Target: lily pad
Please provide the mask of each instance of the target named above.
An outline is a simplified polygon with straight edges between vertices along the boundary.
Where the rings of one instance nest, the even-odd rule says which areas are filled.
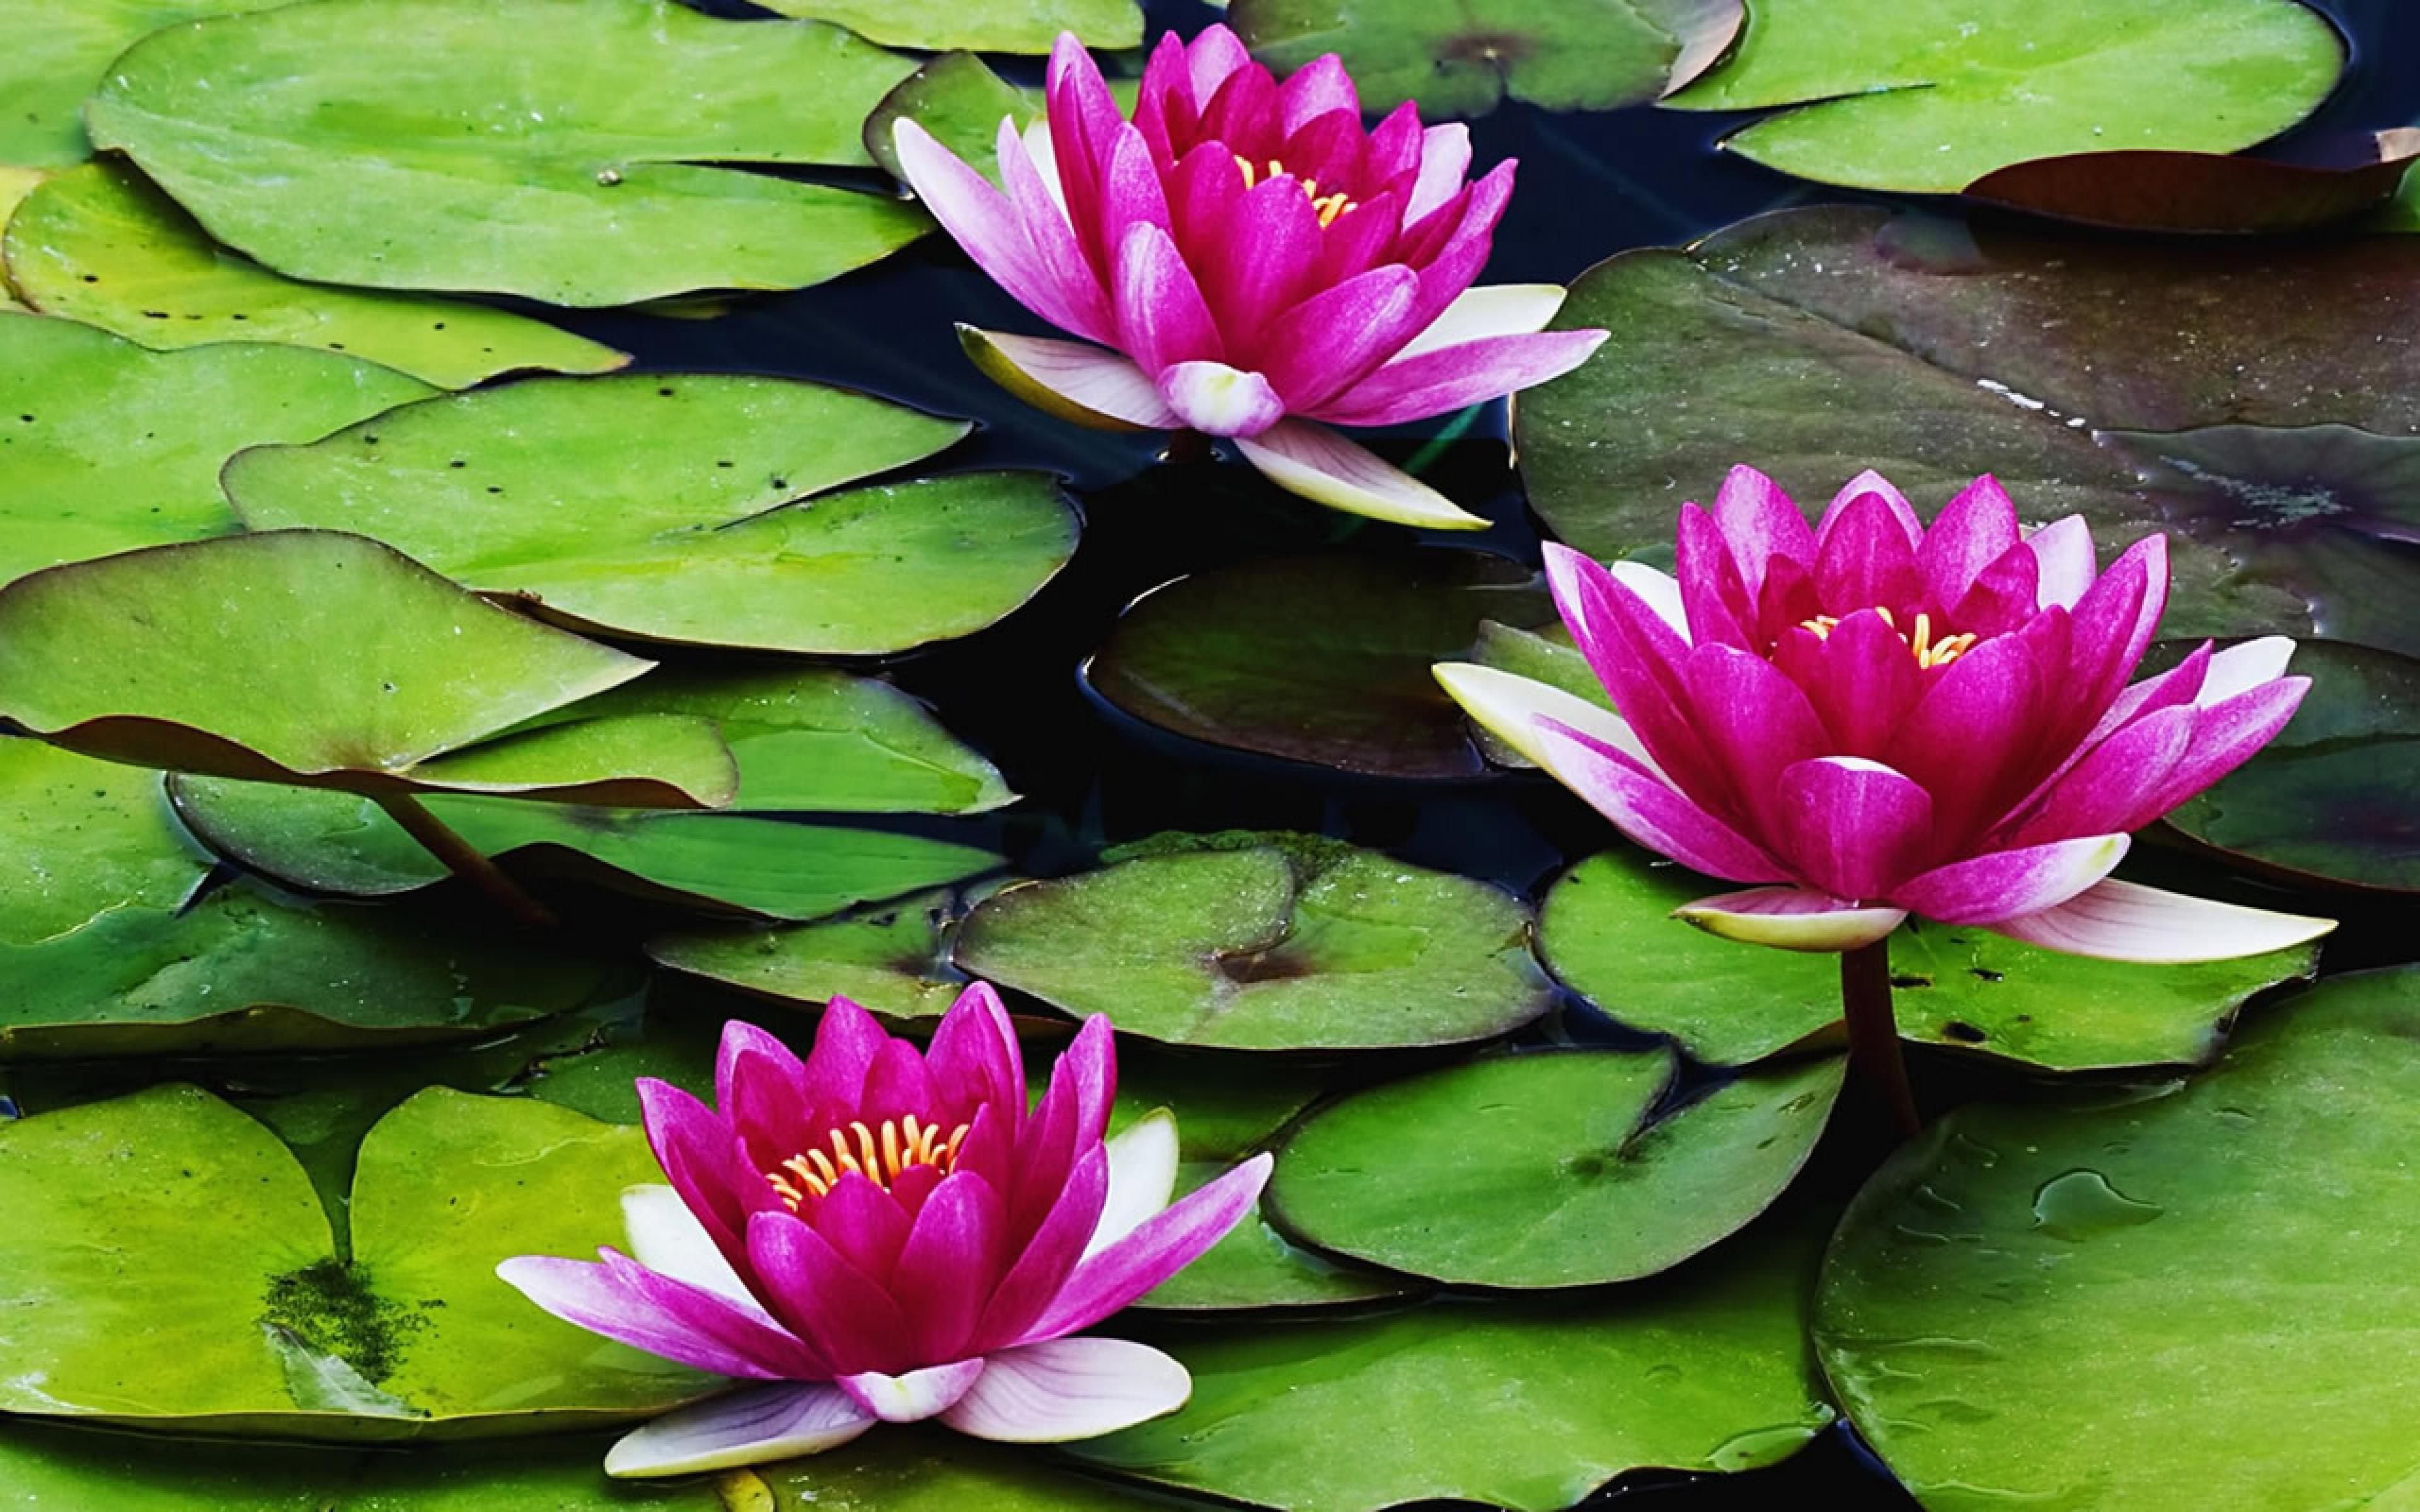
[[[1248,835],[1202,838],[1216,847],[1144,856],[1074,877],[1013,886],[976,906],[959,929],[955,964],[971,974],[1033,995],[1070,1013],[1109,1012],[1123,1034],[1176,1043],[1249,1050],[1371,1049],[1464,1042],[1504,1035],[1550,1008],[1551,989],[1528,950],[1528,909],[1498,888],[1333,841]]]
[[[986,850],[911,834],[808,824],[740,814],[680,813],[441,795],[424,800],[429,812],[490,858],[512,856],[522,871],[563,874],[670,906],[790,919],[815,919],[864,903],[957,881],[1000,866],[1001,857]],[[372,897],[414,891],[445,880],[448,872],[371,801],[345,792],[182,777],[171,784],[178,811],[204,841],[228,857],[304,890]]]
[[[1551,603],[1533,572],[1509,560],[1480,552],[1438,549],[1390,556],[1334,554],[1264,562],[1176,580],[1131,605],[1087,667],[1089,684],[1113,705],[1147,722],[1208,743],[1366,774],[1419,779],[1467,779],[1488,770],[1461,713],[1433,679],[1432,665],[1466,656],[1486,620],[1536,624],[1553,617]]]
[[[2251,1023],[2215,1070],[2155,1096],[2115,1097],[2092,1108],[1974,1104],[1950,1113],[1881,1169],[1848,1211],[1827,1257],[1816,1321],[1817,1347],[1847,1412],[1901,1481],[1930,1506],[2031,1504],[2162,1509],[2400,1504],[2420,1467],[2409,1427],[2412,1359],[2420,1342],[2420,1281],[2408,1260],[2420,1241],[2409,1161],[2420,1130],[2420,971],[2409,968],[2335,979]]]
[[[792,288],[819,282],[884,256],[930,229],[923,211],[887,198],[723,167],[725,163],[861,165],[860,123],[914,64],[823,23],[721,21],[664,0],[312,0],[302,5],[163,28],[119,56],[84,114],[96,147],[125,152],[216,238],[287,277],[371,287],[500,291],[567,305],[613,305],[706,288]]]
[[[1771,168],[1823,182],[1904,192],[1950,193],[2008,163],[2063,153],[2137,148],[2233,152],[2284,131],[2304,117],[2328,96],[2347,60],[2346,44],[2325,19],[2294,0],[2210,0],[2115,11],[2094,0],[1969,0],[1950,19],[1878,0],[1756,0],[1753,24],[1727,63],[1667,102],[1679,109],[1720,110],[1802,105],[1732,133],[1722,145]]]
[[[1450,7],[1423,0],[1233,0],[1230,19],[1254,54],[1282,75],[1328,52],[1340,53],[1352,73],[1365,110],[1383,111],[1414,100],[1426,116],[1484,116],[1508,97],[1549,111],[1608,110],[1660,99],[1692,81],[1726,53],[1746,19],[1742,0],[1468,0]]]
[[[782,15],[833,23],[884,46],[936,52],[957,51],[1015,54],[1048,54],[1059,33],[1072,31],[1086,47],[1116,50],[1140,47],[1144,39],[1143,19],[1135,0],[774,0],[768,8]]]
[[[1964,188],[1966,197],[2056,219],[2116,228],[2205,234],[2276,234],[2304,230],[2356,215],[2392,197],[2420,151],[2420,130],[2399,128],[2361,136],[2315,161],[2282,162],[2229,154],[2148,150],[2091,151],[2024,161],[1988,174]]]
[[[41,170],[0,164],[0,232],[5,232],[6,227],[23,202],[48,176]],[[26,307],[15,298],[16,291],[5,277],[0,277],[0,312],[23,312]]]
[[[600,373],[623,366],[628,355],[523,316],[468,301],[347,289],[287,280],[216,245],[174,202],[127,166],[115,162],[88,164],[53,177],[5,222],[7,278],[33,308],[111,331],[153,350],[170,350],[221,342],[268,342],[349,354],[450,390],[468,387],[502,373],[522,370]]]
[[[0,582],[54,564],[135,548],[227,533],[238,526],[217,486],[218,471],[231,454],[255,442],[307,440],[432,392],[428,386],[386,368],[335,355],[262,345],[222,345],[158,355],[82,323],[0,312]]]
[[[91,153],[80,116],[83,101],[101,83],[110,62],[131,45],[156,28],[206,16],[261,8],[276,0],[0,0],[0,34],[10,40],[0,59],[0,97],[8,100],[8,109],[0,115],[0,160],[53,167],[80,162]]]
[[[837,995],[889,1019],[938,1021],[966,985],[946,964],[946,931],[954,907],[953,896],[946,891],[920,894],[838,918],[784,927],[711,928],[673,933],[648,941],[649,957],[667,967],[783,1001],[822,1005]]]
[[[861,137],[869,156],[894,177],[904,179],[892,135],[897,119],[913,118],[956,156],[998,183],[996,147],[1001,121],[1013,118],[1021,131],[1046,115],[1044,91],[1010,84],[971,52],[950,52],[925,61],[915,73],[893,88],[866,118]],[[1123,114],[1131,117],[1139,91],[1139,80],[1112,79],[1107,85]]]
[[[1381,1318],[1243,1328],[1229,1324],[1158,1338],[1193,1373],[1193,1397],[1178,1414],[1069,1448],[1080,1459],[1172,1487],[1293,1512],[1365,1512],[1438,1497],[1528,1512],[1559,1512],[1625,1472],[1649,1467],[1703,1471],[1748,1470],[1786,1458],[1831,1421],[1804,1345],[1810,1243],[1795,1238],[1733,1247],[1667,1280],[1593,1297],[1435,1304]]]
[[[1281,1228],[1324,1250],[1452,1284],[1531,1289],[1629,1281],[1668,1270],[1743,1228],[1779,1196],[1811,1155],[1842,1084],[1843,1061],[1830,1058],[1732,1079],[1676,1107],[1668,1106],[1678,1062],[1669,1051],[1583,1050],[1501,1056],[1381,1086],[1326,1107],[1288,1137],[1266,1196]]]
[[[1983,930],[1916,921],[1892,935],[1890,952],[1900,1031],[1910,1040],[1968,1050],[2057,1072],[2201,1062],[2210,1058],[2238,1008],[2266,990],[2314,974],[2319,948],[2310,945],[2231,962],[2154,966],[2092,960],[2030,947]],[[1629,1026],[1669,1035],[1695,1057],[1719,1065],[1747,1062],[1838,1034],[1839,990],[1834,959],[1746,946],[1707,935],[1669,918],[1672,908],[1729,887],[1624,846],[1583,861],[1557,882],[1542,903],[1538,948],[1548,966],[1571,988]]]
[[[518,721],[628,680],[651,664],[502,610],[373,540],[330,532],[296,530],[164,547],[46,570],[0,588],[0,715],[66,748],[139,764],[380,795],[453,788],[681,807],[726,800],[737,775],[703,720],[649,728],[644,740],[556,737],[500,764],[471,757],[455,777],[432,761]]]
[[[2420,892],[2420,797],[2413,791],[2413,774],[2420,771],[2420,661],[2384,652],[2321,641],[2298,648],[2293,670],[2313,676],[2313,687],[2287,729],[2246,764],[2168,816],[2168,824],[2214,851],[2292,881],[2331,883],[2397,892]]]
[[[2319,242],[2150,244],[2011,232],[1865,207],[1779,211],[1719,232],[1689,250],[1624,253],[1581,277],[1559,319],[1616,332],[1581,370],[1524,395],[1515,425],[1533,504],[1563,541],[1606,561],[1670,544],[1679,503],[1709,497],[1735,462],[1760,461],[1809,509],[1870,465],[1931,511],[1979,471],[1997,473],[2031,521],[2083,512],[2106,551],[2154,530],[2169,532],[2173,582],[2165,628],[2175,636],[2343,633],[2350,622],[2388,648],[2420,654],[2420,636],[2383,608],[2420,592],[2409,553],[2412,509],[2372,471],[2316,493],[2306,479],[2319,461],[2374,470],[2420,424],[2420,242],[2394,235]],[[2211,449],[2208,426],[2259,426],[2232,453]],[[1737,413],[1758,414],[1754,450],[1744,453]],[[2330,422],[2395,440],[2350,444]],[[2203,431],[2187,439],[2098,433]],[[2202,477],[2157,461],[2180,456]]]
[[[541,1103],[429,1090],[387,1116],[363,1143],[352,1201],[350,1260],[339,1258],[326,1215],[295,1158],[261,1125],[198,1088],[174,1086],[0,1124],[0,1192],[15,1222],[0,1244],[8,1273],[26,1280],[0,1330],[14,1373],[0,1384],[0,1407],[16,1413],[208,1432],[363,1442],[517,1432],[642,1416],[697,1394],[708,1380],[576,1329],[529,1306],[492,1276],[495,1263],[517,1253],[578,1253],[620,1231],[619,1191],[657,1170],[638,1129],[606,1125]]]
[[[799,380],[711,375],[635,375],[597,379],[542,378],[417,405],[302,447],[254,449],[230,462],[223,481],[240,517],[254,529],[310,526],[358,532],[380,539],[481,591],[517,598],[565,624],[647,640],[819,654],[883,655],[984,628],[1024,602],[1069,560],[1078,530],[1074,511],[1051,478],[1036,473],[973,473],[825,494],[821,491],[916,461],[957,440],[971,427],[861,394]]]

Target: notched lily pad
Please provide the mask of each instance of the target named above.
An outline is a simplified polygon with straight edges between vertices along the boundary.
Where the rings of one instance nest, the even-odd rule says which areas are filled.
[[[2420,130],[2400,128],[2360,137],[2310,160],[2280,161],[2218,153],[2149,150],[2091,151],[2024,161],[1991,172],[1963,188],[1968,198],[2051,218],[2112,228],[2193,234],[2278,234],[2307,229],[2350,218],[2390,198],[2420,152]]]
[[[1075,511],[1053,481],[1039,473],[975,473],[824,492],[925,457],[963,437],[970,427],[847,391],[790,379],[716,375],[633,375],[597,379],[542,378],[418,405],[303,447],[254,449],[232,460],[223,481],[240,517],[255,530],[303,526],[354,531],[384,541],[491,595],[513,598],[570,626],[665,642],[816,654],[883,655],[982,629],[1023,603],[1069,560],[1078,529]]]
[[[1143,19],[1135,0],[773,0],[767,8],[782,15],[833,23],[884,46],[938,52],[953,51],[1040,54],[1049,52],[1060,32],[1073,32],[1087,48],[1124,49],[1139,47],[1143,41]]]
[[[724,163],[861,165],[860,124],[913,63],[823,23],[721,21],[664,0],[313,0],[268,11],[164,27],[119,56],[84,113],[96,146],[124,152],[218,239],[288,277],[369,287],[501,292],[568,305],[613,305],[710,288],[792,288],[816,283],[886,255],[930,229],[922,210],[886,197],[734,169]]]
[[[1421,779],[1469,779],[1488,770],[1462,715],[1433,679],[1434,663],[1465,657],[1489,619],[1533,625],[1553,619],[1551,602],[1533,572],[1509,560],[1481,552],[1436,549],[1390,556],[1337,554],[1262,562],[1177,580],[1152,592],[1128,608],[1085,671],[1091,687],[1115,706],[1146,722],[1213,744],[1370,775]]]
[[[503,373],[524,370],[600,373],[623,366],[628,355],[520,315],[468,301],[349,289],[288,280],[217,245],[175,203],[124,163],[104,161],[70,170],[42,184],[11,219],[4,214],[6,275],[32,308],[101,328],[157,351],[224,342],[273,343],[349,354],[451,390],[465,388]]]
[[[1508,1033],[1551,1007],[1551,989],[1528,950],[1528,909],[1498,888],[1333,841],[1249,834],[1176,839],[1208,846],[1141,856],[1079,876],[1012,886],[978,905],[959,929],[954,961],[970,974],[1029,993],[1070,1013],[1110,1012],[1122,1033],[1175,1043],[1244,1050],[1368,1049],[1466,1042]]]
[[[890,1019],[938,1021],[963,989],[966,981],[947,964],[947,934],[956,908],[953,894],[942,891],[918,894],[837,918],[784,927],[708,928],[659,935],[648,942],[648,955],[661,965],[782,1001],[820,1005],[838,995]]]

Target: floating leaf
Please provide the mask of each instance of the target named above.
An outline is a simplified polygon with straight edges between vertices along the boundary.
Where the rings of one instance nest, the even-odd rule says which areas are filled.
[[[23,202],[47,177],[43,170],[0,165],[0,232],[4,232]],[[26,308],[15,297],[16,291],[6,278],[0,278],[0,312],[22,312]]]
[[[42,567],[130,549],[226,533],[237,526],[218,488],[218,471],[231,453],[256,442],[308,440],[431,392],[427,386],[388,369],[334,355],[261,345],[223,345],[162,355],[72,321],[0,313],[0,583]]]
[[[998,183],[996,147],[1001,121],[1014,118],[1020,131],[1045,116],[1044,92],[1009,84],[971,52],[951,52],[930,59],[886,96],[866,119],[861,138],[869,155],[895,177],[904,179],[892,135],[898,118],[913,118],[955,155]],[[1109,90],[1125,116],[1132,116],[1140,85],[1135,80],[1109,80]]]
[[[1236,1049],[1360,1049],[1466,1042],[1509,1032],[1547,1011],[1551,994],[1527,948],[1528,913],[1519,902],[1486,884],[1415,867],[1340,842],[1250,836],[1203,838],[1209,844],[1245,846],[1143,856],[1076,877],[1015,886],[978,904],[960,928],[955,963],[973,975],[1032,994],[1071,1013],[1111,1012],[1121,1033],[1171,1042]]]
[[[1624,1282],[1668,1270],[1742,1228],[1779,1197],[1811,1154],[1842,1083],[1842,1061],[1827,1059],[1730,1080],[1677,1107],[1666,1107],[1678,1064],[1669,1051],[1579,1050],[1502,1056],[1376,1087],[1321,1110],[1287,1139],[1266,1196],[1282,1228],[1325,1250],[1452,1284],[1529,1288]]]
[[[1888,475],[1930,514],[1979,471],[1999,474],[2030,521],[2082,511],[2106,551],[2154,530],[2169,532],[2174,579],[2165,625],[2171,635],[2328,632],[2420,655],[2420,637],[2383,608],[2420,592],[2410,558],[2411,507],[2389,482],[2420,416],[2420,245],[2400,236],[2322,242],[2150,244],[2005,232],[1861,207],[1777,212],[1720,232],[1689,250],[1625,253],[1582,276],[1559,319],[1616,333],[1578,372],[1525,395],[1516,425],[1533,504],[1561,539],[1603,560],[1669,545],[1680,502],[1710,498],[1732,464],[1762,463],[1810,510],[1869,465]],[[2214,425],[2281,427],[2183,439],[2094,433],[2188,431]],[[2321,487],[2304,481],[2320,465],[2359,473]],[[1741,412],[1756,413],[1753,445],[1742,442]],[[2380,432],[2375,446],[2325,423]],[[2171,455],[2202,475],[2157,463]]]
[[[1773,1463],[1794,1452],[1831,1420],[1805,1354],[1806,1274],[1812,1245],[1798,1240],[1738,1245],[1668,1280],[1592,1297],[1438,1304],[1369,1319],[1239,1328],[1231,1323],[1160,1338],[1193,1374],[1193,1398],[1175,1415],[1069,1448],[1081,1459],[1174,1487],[1291,1512],[1367,1512],[1437,1497],[1529,1512],[1559,1512],[1608,1480],[1638,1467],[1731,1472]]]
[[[1551,604],[1532,571],[1509,560],[1480,552],[1437,549],[1392,557],[1339,554],[1263,562],[1181,579],[1148,594],[1128,609],[1086,670],[1091,686],[1111,703],[1142,720],[1213,744],[1369,774],[1430,779],[1472,777],[1487,770],[1462,714],[1434,681],[1433,664],[1465,656],[1485,620],[1534,624],[1552,617]]]
[[[2034,948],[1985,931],[1917,921],[1891,936],[1890,952],[1900,1031],[1910,1040],[1963,1048],[2057,1072],[2205,1061],[2237,1010],[2264,990],[2314,974],[2319,948],[2305,946],[2241,960],[2179,966],[2098,961]],[[1834,959],[1737,944],[1700,933],[1670,918],[1671,909],[1727,887],[1626,846],[1583,861],[1557,882],[1541,905],[1540,955],[1565,983],[1627,1026],[1670,1035],[1695,1057],[1720,1065],[1748,1062],[1838,1033],[1839,991]]]
[[[101,83],[111,61],[151,30],[199,17],[266,8],[279,0],[0,0],[0,35],[9,38],[9,46],[0,54],[0,95],[9,105],[0,116],[0,160],[54,167],[80,162],[91,153],[79,113],[85,100]]]
[[[2215,153],[2146,150],[2091,151],[2024,161],[1986,174],[1962,191],[1970,198],[2053,218],[2115,228],[2208,234],[2276,234],[2303,230],[2351,217],[2391,197],[2420,151],[2420,131],[2400,128],[2361,137],[2320,161],[2284,162]]]
[[[2408,1163],[2420,1131],[2420,971],[2406,969],[2335,979],[2251,1024],[2214,1070],[2155,1096],[2119,1096],[2089,1108],[1976,1104],[1956,1110],[1900,1151],[1850,1207],[1827,1257],[1816,1323],[1818,1350],[1849,1415],[1906,1486],[1930,1506],[2024,1503],[2159,1509],[2392,1504],[2420,1469],[2410,1427],[2411,1354],[2420,1332],[2420,1285],[2408,1259],[2420,1237]]]
[[[384,541],[486,593],[517,596],[571,625],[660,641],[823,654],[882,655],[982,629],[1024,602],[1069,559],[1078,529],[1074,512],[1051,479],[1037,473],[974,473],[805,497],[920,459],[961,438],[970,427],[846,391],[788,379],[704,375],[634,375],[597,379],[543,378],[417,405],[302,447],[254,449],[230,463],[224,482],[239,514],[253,529],[313,526],[358,532]]]
[[[1445,8],[1422,0],[1234,0],[1230,19],[1254,54],[1281,76],[1328,52],[1342,53],[1367,111],[1385,111],[1409,99],[1428,116],[1484,116],[1507,97],[1548,110],[1608,110],[1655,100],[1682,87],[1722,56],[1741,29],[1746,11],[1741,0],[1474,0]]]
[[[2362,647],[2317,641],[2298,648],[2292,669],[2315,680],[2293,721],[2251,761],[2168,816],[2168,824],[2212,849],[2298,883],[2320,881],[2400,892],[2420,891],[2420,799],[2415,799],[2412,776],[2420,770],[2420,661]]]
[[[2346,46],[2327,20],[2294,0],[2210,0],[2115,11],[2091,0],[1977,0],[1961,8],[1954,23],[1883,0],[1756,0],[1753,24],[1728,62],[1668,102],[1678,108],[1710,110],[1803,105],[1733,132],[1722,145],[1773,169],[1824,182],[1907,192],[1952,193],[2004,164],[2063,153],[2149,147],[2232,153],[2291,127],[2327,98],[2346,62]]]
[[[648,955],[667,967],[784,1001],[821,1004],[842,995],[876,1013],[896,1020],[939,1020],[966,985],[946,965],[945,928],[954,905],[950,893],[919,894],[849,917],[788,927],[708,928],[660,935],[648,942]]]
[[[627,355],[522,316],[468,301],[362,291],[291,281],[214,245],[186,213],[133,171],[115,162],[87,164],[50,178],[5,224],[8,280],[38,310],[102,328],[154,350],[170,350],[221,342],[267,342],[341,352],[399,371],[442,388],[462,389],[502,373],[529,369],[597,374],[624,365]]]
[[[261,1125],[198,1088],[174,1086],[0,1124],[0,1205],[19,1219],[0,1240],[0,1266],[25,1282],[0,1328],[13,1373],[0,1383],[0,1406],[12,1412],[198,1431],[343,1441],[403,1440],[569,1426],[644,1415],[697,1394],[706,1379],[568,1326],[528,1305],[494,1279],[495,1263],[517,1253],[581,1254],[620,1234],[619,1191],[657,1173],[638,1129],[606,1125],[541,1103],[429,1090],[383,1119],[363,1143],[350,1209],[351,1259],[340,1258],[321,1206],[295,1158]],[[330,1381],[348,1384],[348,1411],[330,1401]]]
[[[930,228],[921,210],[887,198],[723,167],[727,163],[859,165],[861,122],[913,64],[822,23],[719,21],[666,0],[318,0],[158,30],[118,58],[85,113],[96,147],[123,151],[218,239],[288,277],[372,287],[503,292],[569,305],[613,305],[706,288],[790,288],[820,282],[886,255]]]
[[[822,21],[843,25],[876,43],[922,51],[1046,54],[1061,32],[1073,32],[1087,48],[1133,49],[1143,42],[1143,18],[1134,0],[776,0],[767,8],[785,16]]]

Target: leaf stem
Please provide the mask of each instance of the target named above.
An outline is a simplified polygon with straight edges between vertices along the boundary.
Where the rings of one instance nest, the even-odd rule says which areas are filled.
[[[532,928],[554,928],[560,923],[554,915],[510,878],[495,863],[443,823],[408,792],[373,794],[372,797],[393,820],[451,872],[473,886],[518,923]]]
[[[1907,1074],[1893,1008],[1887,940],[1881,940],[1840,953],[1840,981],[1852,1074],[1886,1101],[1902,1137],[1913,1135],[1922,1127]]]

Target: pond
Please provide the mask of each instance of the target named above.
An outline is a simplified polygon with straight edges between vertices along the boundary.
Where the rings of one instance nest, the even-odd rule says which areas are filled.
[[[1497,1506],[2384,1506],[2415,1482],[2420,1028],[2420,191],[2396,186],[2420,100],[2420,19],[2386,0],[1881,5],[1760,0],[1721,0],[795,1],[784,22],[738,0],[314,0],[90,14],[60,0],[0,0],[28,47],[0,67],[0,1508],[847,1509]],[[1420,320],[1316,399],[1187,347],[1167,277],[1104,320],[1174,355],[1112,369],[1036,346],[1035,286],[1097,288],[1078,240],[1020,276],[965,250],[999,117],[1039,114],[1051,34],[1081,26],[1126,112],[1151,41],[1233,23],[1278,75],[1340,50],[1373,122],[1415,90],[1427,121],[1467,118],[1472,177],[1519,160],[1483,276],[1577,337],[1480,397],[1352,409]],[[1311,185],[1219,244],[1184,192],[1160,216],[1221,313],[1348,231],[1388,184]],[[1328,360],[1416,300],[1412,278],[1253,333],[1267,371]],[[1244,108],[1190,122],[1256,184]],[[569,1267],[609,1244],[696,1288]]]

